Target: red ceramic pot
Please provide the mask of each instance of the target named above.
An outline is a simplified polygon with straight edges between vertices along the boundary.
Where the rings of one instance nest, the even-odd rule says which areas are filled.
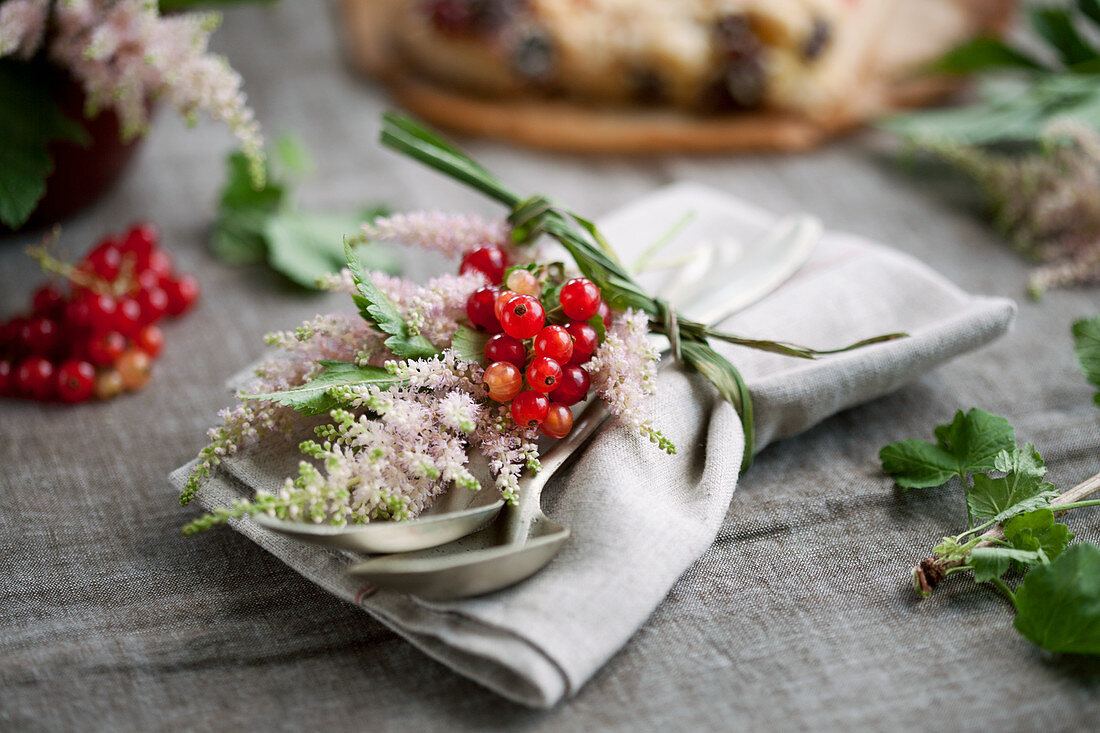
[[[120,122],[114,111],[106,110],[90,120],[84,116],[85,95],[79,85],[66,75],[58,73],[55,77],[55,99],[64,114],[80,122],[88,133],[90,141],[86,147],[70,142],[55,142],[49,149],[54,161],[54,169],[47,180],[45,195],[20,231],[26,231],[51,225],[71,216],[96,201],[116,183],[132,159],[142,139],[140,136],[123,143],[120,136]]]

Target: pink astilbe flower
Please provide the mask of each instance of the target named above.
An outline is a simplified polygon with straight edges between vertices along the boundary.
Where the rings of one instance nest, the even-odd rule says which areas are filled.
[[[629,309],[618,317],[607,331],[605,339],[586,366],[591,376],[593,388],[598,396],[607,402],[609,410],[623,423],[636,430],[667,451],[673,452],[672,444],[650,424],[650,397],[656,388],[656,364],[660,357],[658,351],[648,340],[649,317],[643,312]]]
[[[456,260],[466,252],[481,246],[494,245],[509,251],[515,249],[510,237],[510,226],[502,219],[488,220],[476,215],[451,214],[435,211],[427,211],[381,217],[370,223],[362,225],[362,235],[366,240],[392,243],[404,246],[436,251]]]
[[[241,88],[242,79],[222,57],[208,52],[209,37],[221,18],[215,13],[183,13],[161,18],[155,2],[138,0],[8,0],[0,5],[0,57],[13,54],[28,59],[44,46],[51,61],[68,71],[83,89],[88,99],[88,115],[107,109],[115,110],[122,124],[124,139],[146,133],[150,101],[164,99],[191,122],[202,112],[227,125],[238,138],[251,166],[254,181],[262,182],[265,174],[262,135]],[[46,21],[52,7],[53,22],[46,34]]]
[[[49,6],[49,0],[8,0],[0,4],[0,58],[11,54],[22,59],[29,59],[40,46],[45,29]]]

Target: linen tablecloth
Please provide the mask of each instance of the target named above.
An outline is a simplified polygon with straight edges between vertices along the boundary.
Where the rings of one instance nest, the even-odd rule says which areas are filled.
[[[262,268],[229,269],[205,250],[230,136],[212,125],[189,130],[168,116],[161,118],[124,183],[88,213],[66,224],[60,245],[76,254],[104,232],[142,216],[157,220],[180,267],[198,274],[206,292],[193,315],[168,327],[166,350],[146,391],[108,403],[69,408],[3,401],[0,413],[0,728],[18,730],[317,729],[334,730],[792,730],[1089,729],[1100,714],[1100,670],[1092,661],[1048,657],[1011,630],[1011,611],[997,592],[948,582],[927,602],[913,598],[906,572],[940,536],[966,525],[958,488],[900,493],[878,469],[877,450],[888,441],[925,435],[961,407],[976,406],[1007,417],[1047,458],[1050,479],[1063,489],[1095,473],[1100,452],[1100,415],[1073,359],[1068,322],[1100,310],[1096,289],[1048,293],[1040,304],[1023,299],[1028,268],[985,223],[973,191],[937,173],[921,179],[876,152],[868,135],[799,156],[671,157],[640,161],[590,156],[558,158],[475,141],[461,143],[519,190],[551,194],[595,217],[673,179],[699,180],[773,211],[809,210],[835,230],[856,232],[922,259],[968,292],[1007,296],[1020,302],[1015,330],[988,348],[951,362],[890,396],[840,414],[762,453],[740,484],[714,542],[684,574],[637,635],[573,698],[546,712],[514,705],[432,660],[353,606],[324,592],[239,534],[226,531],[186,540],[177,529],[198,510],[181,511],[162,477],[197,452],[226,395],[217,385],[262,354],[261,335],[341,304],[296,293]],[[475,197],[376,147],[377,116],[389,104],[382,94],[346,71],[334,41],[336,24],[311,2],[232,9],[214,42],[243,74],[251,101],[271,134],[294,129],[315,153],[318,175],[302,184],[299,199],[306,209],[353,210],[366,201],[385,201],[396,208],[492,209]],[[22,310],[39,277],[19,249],[30,237],[0,244],[0,314]],[[1067,519],[1081,540],[1100,541],[1100,513],[1086,511]]]

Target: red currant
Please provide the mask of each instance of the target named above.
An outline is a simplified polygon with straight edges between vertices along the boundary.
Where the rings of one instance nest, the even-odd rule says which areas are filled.
[[[156,358],[162,350],[164,345],[164,334],[160,327],[153,324],[149,324],[144,326],[134,339],[134,345],[152,358]]]
[[[607,303],[601,300],[598,309],[597,314],[601,316],[604,327],[607,328],[611,326],[613,318],[610,308]]]
[[[25,321],[20,331],[20,340],[28,351],[32,354],[43,356],[49,356],[55,352],[60,343],[60,328],[53,319],[38,317]]]
[[[527,380],[531,388],[543,393],[548,393],[554,390],[559,383],[562,373],[562,368],[558,362],[545,356],[536,356],[527,367],[526,374]]]
[[[485,286],[477,290],[468,298],[466,306],[467,317],[474,326],[480,330],[492,333],[498,333],[502,328],[494,312],[494,306],[498,292],[494,286]]]
[[[598,346],[598,333],[594,327],[583,321],[575,321],[570,323],[565,327],[573,341],[573,349],[569,364],[581,364],[587,361]]]
[[[159,230],[156,225],[149,222],[141,222],[133,224],[126,235],[121,248],[124,254],[131,254],[135,259],[135,269],[139,271],[148,267],[149,259],[152,253],[156,248],[159,241]]]
[[[534,338],[534,351],[537,356],[544,356],[554,360],[560,364],[566,364],[573,355],[573,337],[563,326],[551,325],[543,328]]]
[[[542,433],[548,437],[555,439],[562,439],[571,431],[573,424],[573,415],[568,406],[557,402],[551,402],[548,408],[547,415],[540,427]]]
[[[542,292],[538,281],[534,274],[525,269],[515,269],[508,276],[505,284],[507,288],[519,294],[537,296]]]
[[[72,359],[63,364],[57,371],[57,383],[56,387],[57,395],[62,401],[73,403],[88,401],[94,395],[96,375],[94,367],[87,361]]]
[[[118,242],[114,239],[109,237],[104,239],[86,255],[84,262],[96,276],[112,282],[120,272],[122,261],[122,254]]]
[[[34,293],[32,302],[33,310],[35,315],[52,318],[57,318],[63,314],[65,303],[64,295],[54,285],[46,285],[41,287]]]
[[[519,294],[514,291],[505,289],[507,290],[500,291],[496,298],[494,305],[494,312],[499,322],[503,314],[503,310],[508,301]]]
[[[499,285],[503,278],[504,271],[507,265],[507,260],[505,254],[499,247],[489,245],[476,248],[466,253],[462,258],[459,273],[464,274],[475,271],[481,273],[486,277],[490,284]]]
[[[536,427],[541,424],[546,417],[550,403],[546,395],[532,390],[527,390],[517,395],[512,402],[510,410],[513,420],[519,425],[527,427]]]
[[[526,348],[521,341],[503,333],[499,333],[489,338],[484,351],[485,359],[490,362],[507,362],[515,365],[518,369],[522,370],[526,364],[527,356]]]
[[[118,301],[113,321],[113,329],[130,338],[134,337],[143,325],[142,310],[136,299],[128,296]]]
[[[87,343],[86,351],[88,359],[94,364],[100,366],[106,366],[113,365],[125,350],[127,345],[125,337],[117,331],[109,331],[95,334]]]
[[[108,369],[98,374],[96,378],[95,387],[95,394],[98,399],[103,400],[111,399],[124,391],[125,387],[122,377],[118,371],[114,369]]]
[[[71,332],[78,332],[91,328],[91,310],[86,296],[75,297],[66,304],[63,317],[63,321],[67,329]]]
[[[177,279],[165,281],[161,286],[165,291],[168,297],[167,314],[174,316],[179,316],[190,308],[200,295],[200,287],[197,279],[188,274],[182,274]],[[153,252],[154,258],[160,251]]]
[[[75,323],[76,327],[86,327],[96,331],[113,329],[117,308],[117,301],[110,295],[89,292],[80,299],[87,305],[87,324]]]
[[[488,387],[490,398],[498,402],[506,402],[516,397],[522,389],[522,375],[520,369],[510,362],[493,362],[485,370],[483,380]]]
[[[15,385],[14,368],[12,362],[6,359],[0,359],[0,396],[4,396],[13,394],[15,390]]]
[[[151,269],[163,278],[170,278],[173,273],[173,265],[171,257],[165,251],[157,249],[151,252],[149,257],[147,269]]]
[[[152,362],[148,354],[138,348],[130,348],[118,360],[115,366],[125,388],[131,390],[140,389],[148,382],[151,370]]]
[[[55,385],[55,370],[53,364],[47,359],[41,356],[31,356],[22,362],[16,370],[15,381],[16,390],[23,395],[38,400],[48,400],[53,396]]]
[[[148,324],[161,320],[167,313],[169,302],[167,293],[159,287],[139,290],[134,297],[140,306],[142,322]]]
[[[583,400],[587,395],[591,382],[590,375],[583,367],[573,364],[569,364],[562,367],[562,374],[554,391],[550,393],[550,398],[555,401],[567,405],[573,405]]]
[[[572,320],[585,321],[596,315],[601,301],[599,288],[592,282],[585,278],[574,278],[565,283],[560,292],[559,299],[564,313]]]
[[[508,301],[502,310],[501,323],[505,333],[518,339],[525,339],[534,337],[543,326],[545,319],[544,309],[540,302],[532,296],[524,295],[517,295]]]
[[[12,352],[17,351],[20,347],[20,341],[22,324],[27,319],[20,317],[15,317],[0,327],[0,350]]]

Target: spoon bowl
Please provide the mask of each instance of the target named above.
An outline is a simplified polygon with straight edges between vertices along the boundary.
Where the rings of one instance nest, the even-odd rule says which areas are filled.
[[[474,492],[456,487],[449,495],[436,502],[433,507],[416,519],[400,522],[381,521],[359,526],[337,526],[284,520],[261,515],[253,517],[256,522],[266,528],[292,538],[334,549],[371,554],[412,552],[449,543],[461,537],[475,532],[495,519],[504,505],[498,493],[492,488]],[[467,502],[464,506],[454,507],[463,500]]]

